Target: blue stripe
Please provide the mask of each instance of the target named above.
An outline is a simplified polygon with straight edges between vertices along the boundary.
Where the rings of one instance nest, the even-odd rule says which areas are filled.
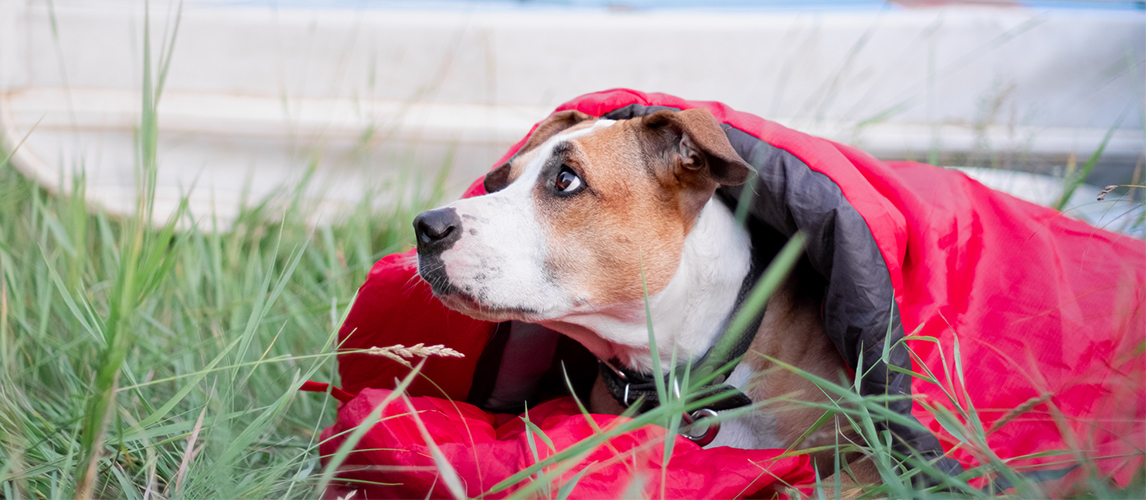
[[[424,1],[402,0],[220,0],[211,4],[219,6],[348,9],[453,10],[541,10],[562,9],[662,11],[666,10],[711,11],[807,11],[874,10],[886,8],[901,9],[901,6],[881,0],[714,0],[710,1],[692,0],[428,0]],[[987,0],[968,2],[964,5],[982,5],[994,3],[1010,8],[1016,5],[1033,9],[1109,10],[1140,11],[1146,10],[1146,0],[1099,0],[1081,1],[1059,0],[1031,0],[1025,1]]]

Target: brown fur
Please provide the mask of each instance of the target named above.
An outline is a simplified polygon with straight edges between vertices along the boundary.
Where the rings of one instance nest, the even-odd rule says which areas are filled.
[[[756,374],[748,383],[746,393],[753,401],[788,400],[767,405],[761,410],[771,412],[777,421],[772,433],[782,439],[784,448],[805,449],[851,443],[861,444],[859,435],[850,428],[846,418],[837,416],[800,441],[796,441],[823,416],[825,410],[801,403],[806,402],[828,404],[832,398],[814,383],[778,363],[794,366],[828,381],[842,382],[847,373],[847,364],[824,332],[817,297],[802,296],[798,288],[799,274],[795,274],[770,299],[759,330],[742,362],[751,367]],[[876,482],[879,477],[872,464],[855,454],[841,458],[850,464],[861,482]],[[827,476],[834,472],[834,449],[811,453],[811,457],[822,475]]]
[[[487,174],[483,182],[486,192],[494,192],[502,189],[520,175],[522,169],[536,154],[536,148],[553,136],[564,131],[573,131],[578,124],[586,126],[592,123],[594,117],[576,110],[567,110],[554,113],[535,128],[533,132],[510,160]]]
[[[858,434],[851,430],[846,419],[838,416],[801,441],[796,441],[821,418],[825,410],[807,406],[801,402],[829,403],[829,396],[812,382],[790,370],[776,364],[774,360],[794,366],[834,383],[847,374],[846,363],[824,333],[817,302],[798,293],[799,275],[794,275],[770,298],[764,318],[755,338],[742,362],[751,367],[756,374],[750,379],[745,392],[754,402],[781,400],[764,406],[760,409],[774,415],[777,424],[769,430],[780,438],[785,449],[807,449],[834,445],[837,441],[837,428],[840,432],[838,442],[842,445],[852,442],[861,444]],[[855,476],[855,480],[846,474],[840,478],[844,490],[855,489],[858,483],[874,483],[879,481],[879,475],[872,463],[860,455],[852,454],[843,458]],[[599,377],[591,391],[589,409],[595,413],[620,414],[626,409],[618,403]],[[827,477],[834,473],[834,450],[812,452],[811,457],[822,476]]]
[[[545,191],[552,179],[543,176],[534,189],[542,223],[548,226],[550,265],[561,282],[578,292],[579,300],[600,305],[637,300],[644,296],[639,277],[643,270],[650,296],[665,288],[676,272],[686,236],[718,186],[742,184],[749,174],[748,167],[732,148],[719,124],[706,109],[677,112],[661,111],[639,119],[620,122],[589,135],[569,140],[561,160],[581,177],[589,192],[567,198],[548,196]],[[754,402],[781,398],[822,403],[830,398],[811,382],[789,370],[777,366],[769,357],[800,368],[827,380],[836,381],[847,371],[845,362],[824,333],[818,299],[805,297],[798,292],[798,278],[791,278],[771,300],[758,333],[743,361],[756,373],[745,392]],[[837,427],[845,429],[846,419],[829,422],[798,444],[797,439],[821,417],[825,411],[787,400],[768,405],[761,410],[775,414],[777,424],[770,430],[787,447],[808,448],[831,445],[837,441]],[[537,153],[535,148],[556,134],[591,126],[590,116],[574,112],[559,112],[540,125],[517,156],[487,176],[486,189],[499,190],[517,178]],[[595,412],[617,414],[623,411],[599,379],[591,392],[590,408]],[[870,463],[855,460],[854,467],[862,482],[879,480]],[[834,463],[831,451],[812,454],[822,472],[831,473]],[[845,430],[839,437],[840,443],[856,439],[855,433]]]
[[[699,109],[679,112],[659,112],[640,119],[623,121],[590,135],[569,140],[562,159],[588,186],[586,195],[563,199],[546,196],[548,178],[536,184],[538,209],[544,223],[550,226],[550,267],[583,301],[600,304],[639,300],[644,294],[639,276],[644,273],[650,295],[666,287],[678,267],[684,241],[701,209],[719,185],[744,182],[749,169],[723,137],[723,130],[707,110]],[[487,187],[504,187],[520,176],[526,165],[536,157],[535,148],[557,133],[570,132],[591,125],[586,115],[560,111],[539,125],[519,154],[487,177]]]
[[[794,366],[827,380],[838,381],[845,372],[846,363],[824,333],[817,305],[797,296],[795,280],[790,280],[769,301],[764,319],[755,338],[742,362],[751,367],[756,374],[750,381],[747,393],[754,402],[789,397],[802,401],[825,403],[830,399],[814,383],[794,372],[775,363],[771,359]],[[777,403],[774,407],[777,417],[776,435],[787,437],[784,446],[791,446],[797,438],[823,415],[824,410],[791,403]],[[825,425],[801,443],[806,447],[830,445],[834,442],[835,426]]]

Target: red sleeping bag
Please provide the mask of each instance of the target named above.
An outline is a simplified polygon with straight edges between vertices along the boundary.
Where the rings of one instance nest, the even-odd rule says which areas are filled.
[[[854,148],[803,134],[714,102],[700,102],[621,89],[582,96],[562,106],[595,116],[628,117],[659,109],[707,108],[726,126],[735,147],[774,189],[753,202],[752,213],[787,235],[801,229],[829,248],[821,270],[831,283],[825,304],[825,329],[852,366],[872,367],[890,320],[913,354],[902,353],[891,362],[921,373],[929,369],[942,386],[905,376],[895,380],[916,399],[901,406],[934,434],[924,439],[966,468],[980,466],[994,454],[1020,470],[1060,469],[1089,460],[1064,482],[1096,470],[1124,486],[1142,466],[1146,435],[1146,319],[1146,243],[1102,230],[985,187],[958,172],[916,163],[880,161]],[[353,498],[451,497],[447,479],[434,459],[449,461],[467,496],[479,496],[519,471],[603,429],[611,429],[629,419],[603,415],[583,416],[569,396],[531,407],[528,416],[551,443],[528,431],[520,416],[488,413],[467,403],[475,368],[497,325],[478,321],[446,309],[417,276],[414,251],[384,257],[372,268],[341,330],[342,349],[440,343],[465,354],[464,358],[431,357],[406,391],[410,398],[393,397],[344,462],[326,495],[332,498],[360,490]],[[579,455],[579,462],[546,486],[551,496],[576,477],[570,498],[616,498],[635,487],[654,497],[691,498],[767,496],[788,486],[808,486],[815,478],[806,457],[776,458],[783,450],[704,449],[678,436],[671,459],[664,464],[664,428],[646,426]],[[345,394],[335,423],[321,434],[324,466],[346,438],[381,403],[410,368],[378,356],[342,354],[339,369]],[[963,443],[921,403],[956,410],[949,393],[965,408],[973,404],[987,432],[988,451]],[[528,479],[487,496],[502,497],[529,483]],[[864,393],[882,393],[887,387],[865,381]],[[479,178],[463,196],[485,194]],[[830,200],[828,210],[805,201]],[[872,249],[869,257],[855,253],[867,244]],[[517,152],[523,138],[498,164]]]

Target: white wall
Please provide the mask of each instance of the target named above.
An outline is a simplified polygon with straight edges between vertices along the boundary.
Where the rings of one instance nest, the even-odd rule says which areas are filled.
[[[1073,152],[1085,160],[1120,116],[1124,117],[1104,156],[1111,165],[1132,165],[1145,147],[1141,121],[1146,52],[1146,16],[1140,12],[958,8],[801,13],[789,12],[720,13],[488,8],[465,12],[373,9],[265,9],[192,1],[184,3],[171,69],[161,103],[160,206],[169,208],[191,187],[197,215],[232,214],[248,178],[255,199],[277,185],[293,182],[313,163],[320,181],[310,193],[329,202],[329,211],[356,199],[364,188],[417,175],[432,177],[445,163],[453,166],[449,187],[455,193],[485,171],[506,148],[559,103],[586,92],[615,87],[667,92],[691,99],[716,100],[805,131],[860,145],[878,156],[927,159],[931,151],[942,151],[941,161],[1000,163],[1027,169],[1062,162]],[[143,15],[141,2],[125,0],[55,0],[53,12],[43,0],[0,0],[0,129],[9,148],[40,122],[16,157],[16,165],[53,187],[78,167],[85,171],[89,197],[112,211],[134,207],[131,129],[138,121]],[[151,7],[153,48],[175,21],[165,2]]]

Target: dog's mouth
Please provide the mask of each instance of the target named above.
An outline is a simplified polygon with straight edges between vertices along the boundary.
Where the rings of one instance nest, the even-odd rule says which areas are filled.
[[[531,309],[520,307],[505,307],[488,304],[470,294],[460,291],[456,291],[447,295],[436,295],[443,304],[452,309],[479,320],[499,322],[513,320],[526,321],[534,317],[538,316],[538,312]]]
[[[438,259],[427,259],[419,255],[418,273],[422,280],[429,284],[435,296],[440,298],[458,293],[462,293],[462,291],[452,284],[445,271],[444,264]]]
[[[490,303],[480,297],[480,292],[475,294],[452,283],[441,265],[426,265],[419,263],[419,276],[430,285],[433,293],[443,304],[452,309],[479,320],[490,321],[526,320],[540,316],[538,311],[525,307],[505,306]]]

